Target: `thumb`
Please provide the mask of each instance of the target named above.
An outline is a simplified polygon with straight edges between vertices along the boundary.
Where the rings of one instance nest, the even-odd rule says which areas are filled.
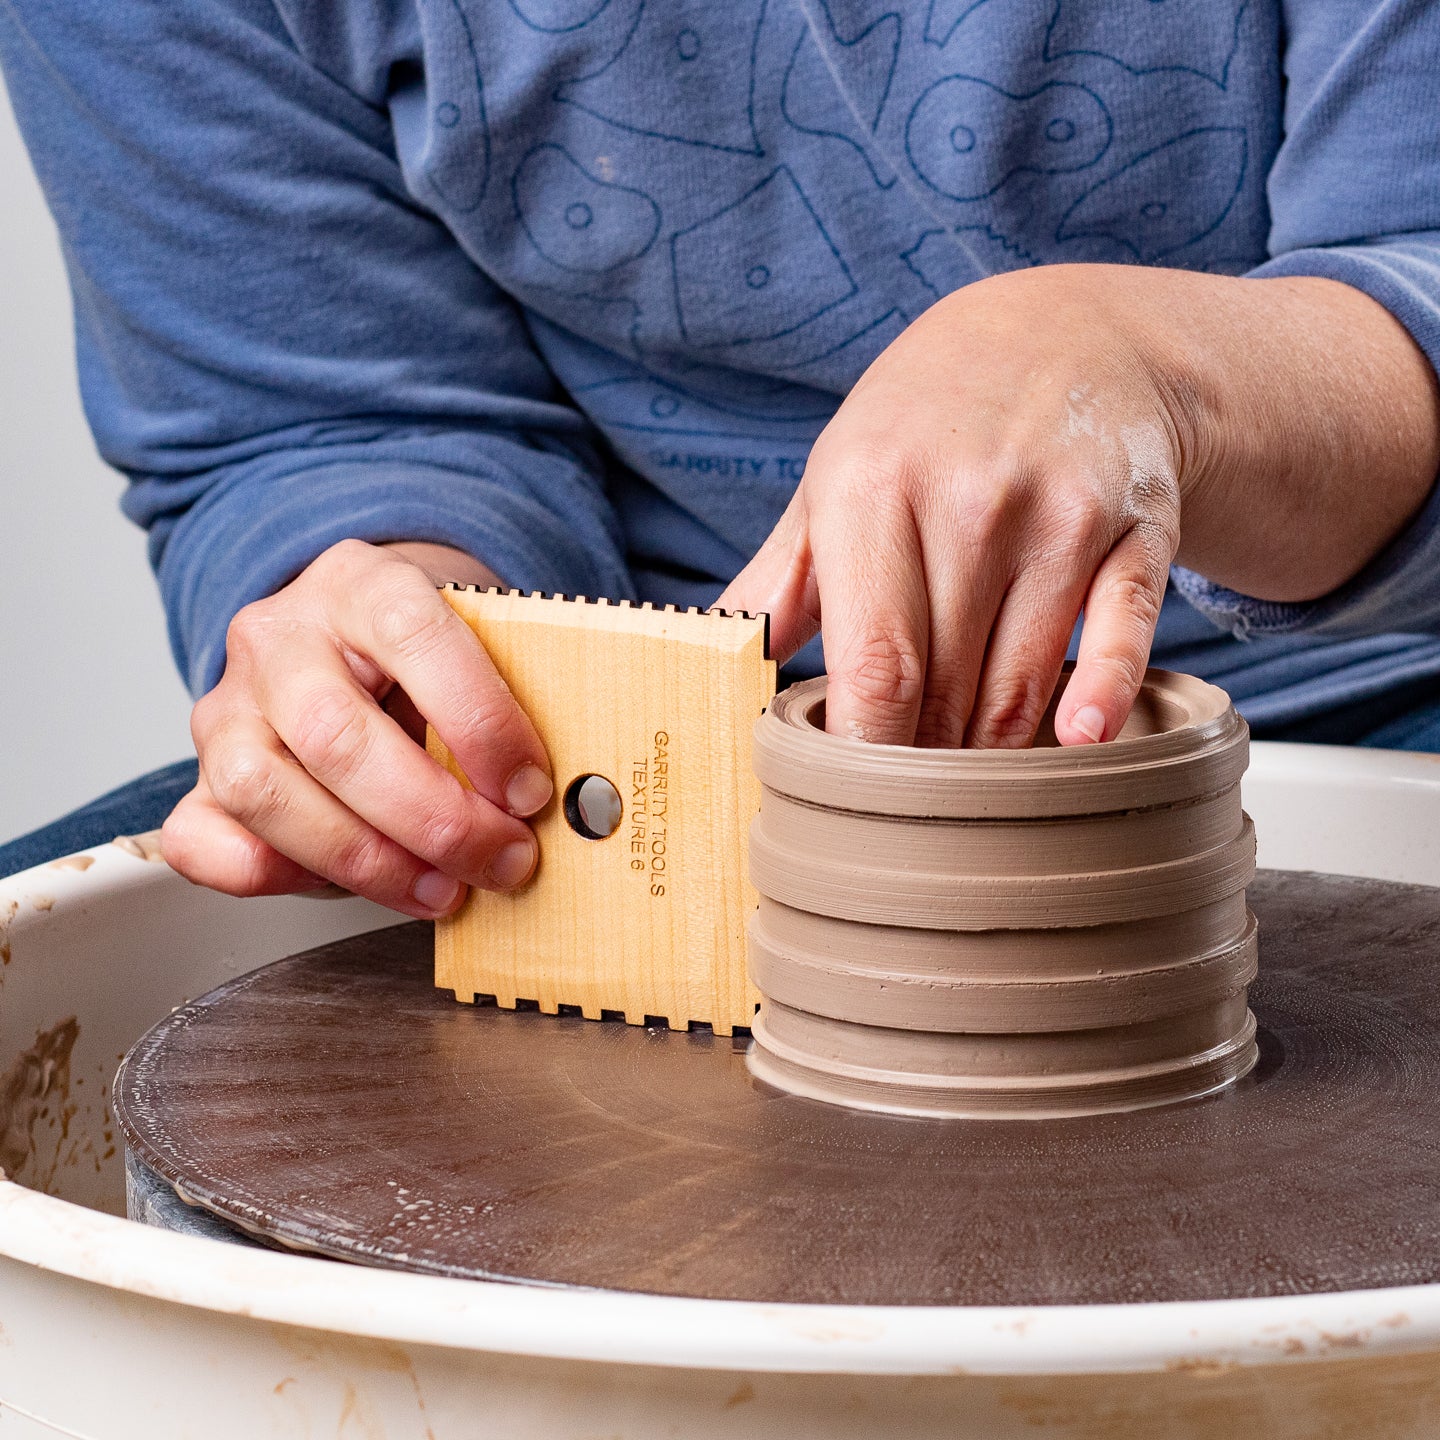
[[[820,602],[811,556],[805,503],[799,490],[762,546],[716,601],[716,608],[769,614],[771,658],[782,666],[816,634],[820,627]]]

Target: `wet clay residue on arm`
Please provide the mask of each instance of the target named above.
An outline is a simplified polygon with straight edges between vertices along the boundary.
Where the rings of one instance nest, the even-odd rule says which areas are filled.
[[[33,1044],[21,1054],[0,1078],[0,1170],[13,1179],[33,1157],[35,1125],[55,1098],[63,1102],[69,1095],[71,1054],[79,1034],[78,1020],[73,1015],[37,1035]]]

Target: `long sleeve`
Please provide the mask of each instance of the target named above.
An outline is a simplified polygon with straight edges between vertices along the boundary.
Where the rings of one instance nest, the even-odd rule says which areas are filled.
[[[589,432],[532,348],[522,316],[405,186],[386,109],[306,60],[272,5],[260,0],[0,0],[0,51],[9,91],[58,224],[73,287],[82,396],[102,455],[130,479],[125,511],[148,530],[178,663],[193,691],[204,692],[223,670],[225,627],[238,608],[284,584],[339,538],[436,540],[466,549],[518,587],[625,596],[632,586]]]
[[[1286,6],[1284,138],[1268,177],[1271,259],[1250,273],[1259,276],[1316,276],[1340,281],[1366,293],[1393,313],[1440,372],[1440,7],[1423,0],[1292,0]],[[1344,587],[1314,602],[1287,604],[1258,601],[1211,583],[1183,568],[1173,572],[1177,589],[1202,613],[1239,636],[1298,632],[1333,635],[1440,632],[1440,493],[1433,493],[1420,514],[1394,542]]]

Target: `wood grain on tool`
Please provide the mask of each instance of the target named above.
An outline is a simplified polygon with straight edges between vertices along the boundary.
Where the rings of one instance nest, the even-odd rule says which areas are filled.
[[[504,1009],[532,1001],[546,1014],[571,1005],[590,1020],[614,1011],[635,1026],[659,1017],[678,1029],[700,1021],[722,1036],[751,1023],[758,998],[746,975],[745,922],[757,901],[746,872],[745,834],[760,802],[751,762],[753,725],[775,692],[775,664],[767,658],[766,618],[448,587],[441,593],[474,631],[548,748],[557,796],[533,821],[541,855],[533,880],[514,895],[474,891],[457,915],[436,928],[435,982],[465,1001],[489,995]],[[622,804],[619,826],[605,838],[586,838],[566,819],[566,790],[587,774],[611,781]],[[458,766],[432,731],[428,748],[458,776]]]
[[[280,1242],[351,1260],[432,1273],[766,1302],[1020,1305],[1185,1300],[1330,1291],[1440,1282],[1440,889],[1355,879],[1261,872],[1250,892],[1262,939],[1262,969],[1250,997],[1261,1027],[1261,1065],[1227,1092],[1196,1102],[1120,1115],[1028,1121],[918,1119],[855,1111],[779,1093],[750,1076],[739,1040],[455,1004],[431,985],[429,927],[411,925],[361,936],[244,975],[163,1020],[132,1052],[116,1081],[116,1112],[137,1156],[204,1207]]]

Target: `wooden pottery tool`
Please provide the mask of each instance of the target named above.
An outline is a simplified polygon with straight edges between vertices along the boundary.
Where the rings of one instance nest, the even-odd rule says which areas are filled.
[[[441,592],[478,638],[547,746],[556,782],[556,798],[532,821],[541,854],[534,878],[516,894],[473,891],[456,916],[435,926],[435,983],[466,1003],[485,996],[507,1010],[527,1002],[549,1015],[571,1007],[586,1018],[622,1017],[634,1026],[662,1018],[677,1030],[701,1022],[723,1036],[750,1025],[759,997],[746,975],[746,920],[758,901],[746,871],[746,834],[761,797],[752,766],[752,727],[775,693],[776,666],[768,657],[767,618],[449,585]],[[464,780],[453,758],[432,731],[429,752]]]

